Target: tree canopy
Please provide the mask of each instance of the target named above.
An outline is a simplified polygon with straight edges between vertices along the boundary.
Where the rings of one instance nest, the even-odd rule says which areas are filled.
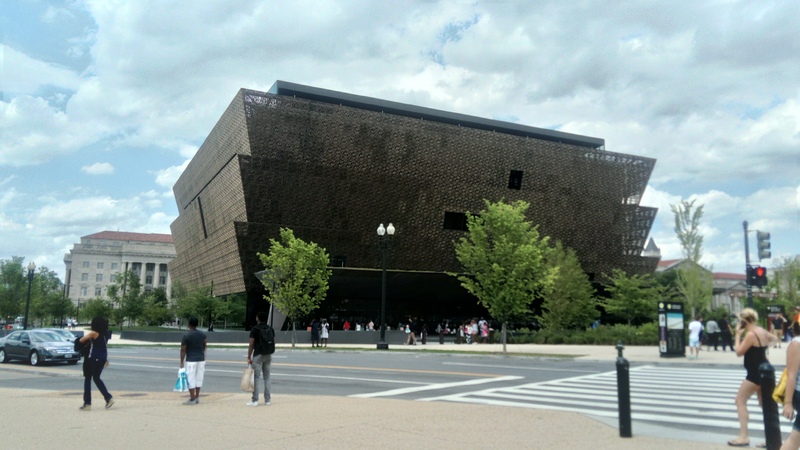
[[[700,221],[704,212],[704,205],[700,205],[694,210],[694,201],[681,200],[681,204],[671,204],[670,207],[674,215],[674,230],[679,240],[684,258],[698,264],[702,256],[703,237],[699,229]]]
[[[614,269],[605,288],[611,296],[604,301],[606,313],[626,321],[629,328],[633,324],[638,324],[655,320],[657,315],[658,301],[662,298],[660,286],[648,275],[629,275],[620,269]]]
[[[325,297],[328,290],[328,284],[331,273],[329,269],[329,256],[325,249],[312,242],[306,242],[296,237],[291,229],[280,228],[280,241],[270,238],[270,248],[267,254],[258,253],[260,260],[270,275],[270,280],[261,280],[268,292],[263,296],[267,302],[272,304],[292,321],[292,345],[296,345],[296,322],[299,317],[306,315],[317,309]]]
[[[576,253],[572,248],[564,247],[559,240],[550,253],[548,263],[557,273],[553,284],[542,292],[542,314],[536,318],[544,328],[559,331],[585,329],[597,319],[600,314],[597,308],[599,303],[595,295],[595,290],[581,266]]]
[[[502,323],[503,350],[506,351],[506,330],[508,322],[531,315],[530,304],[541,292],[551,286],[557,274],[557,269],[546,262],[549,254],[548,238],[539,236],[538,228],[526,220],[525,214],[530,205],[522,200],[510,204],[499,201],[495,203],[485,200],[485,209],[477,214],[468,214],[467,222],[468,232],[455,245],[456,256],[464,271],[459,274],[450,274],[457,277],[463,287],[477,298],[479,303],[485,307],[494,318]]]

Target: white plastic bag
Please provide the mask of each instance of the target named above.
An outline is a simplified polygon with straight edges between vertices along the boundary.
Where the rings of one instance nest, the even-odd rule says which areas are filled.
[[[184,368],[178,369],[177,379],[173,391],[176,392],[188,392],[188,382],[186,372]]]
[[[244,369],[241,380],[240,387],[244,392],[250,392],[250,393],[254,392],[255,387],[254,380],[254,369],[249,365]]]

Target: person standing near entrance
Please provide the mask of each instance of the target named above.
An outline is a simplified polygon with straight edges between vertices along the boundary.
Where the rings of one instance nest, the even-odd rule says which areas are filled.
[[[254,389],[251,400],[245,406],[258,406],[258,399],[260,391],[259,379],[263,379],[264,397],[265,405],[271,405],[271,385],[270,374],[271,356],[274,352],[275,347],[274,330],[267,322],[267,314],[262,311],[257,314],[256,318],[257,324],[251,329],[250,334],[247,361],[254,369]]]
[[[689,323],[688,328],[690,333],[689,336],[689,349],[690,353],[688,359],[696,359],[699,357],[700,343],[700,334],[703,330],[703,326],[700,320],[695,316],[692,321]]]
[[[718,325],[720,329],[720,333],[722,348],[725,352],[727,347],[730,347],[731,351],[735,351],[733,345],[733,334],[729,322],[723,315],[718,322]]]
[[[322,319],[322,323],[320,325],[320,336],[321,342],[323,347],[327,347],[329,336],[330,326],[326,319]]]
[[[717,351],[718,344],[720,333],[720,328],[717,322],[712,318],[706,322],[706,329],[708,337],[707,351],[710,351],[711,346],[714,346],[715,351]]]
[[[773,332],[778,339],[777,344],[772,347],[781,348],[781,344],[783,340],[783,330],[784,324],[786,320],[783,316],[783,314],[779,312],[772,320]]]
[[[205,365],[205,354],[207,346],[207,339],[205,334],[197,329],[199,321],[195,316],[189,319],[188,325],[189,331],[182,338],[180,354],[180,368],[185,368],[190,395],[190,399],[182,403],[185,405],[195,405],[199,403],[199,393],[203,384]]]

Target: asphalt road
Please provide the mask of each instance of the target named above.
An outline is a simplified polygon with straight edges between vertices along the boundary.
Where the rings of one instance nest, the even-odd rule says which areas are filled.
[[[434,388],[437,394],[453,393],[463,388],[473,389],[477,386],[500,387],[513,384],[537,382],[614,371],[614,365],[595,361],[576,361],[571,358],[542,358],[464,354],[356,351],[290,350],[279,349],[273,356],[272,371],[273,392],[292,395],[375,396],[391,391],[393,397],[412,399],[425,398]],[[119,347],[109,349],[109,365],[102,377],[111,391],[140,392],[172,391],[179,366],[179,349],[164,347]],[[33,368],[24,362],[14,361],[0,366],[0,378],[6,388],[82,390],[81,366],[53,365]],[[241,373],[246,364],[246,348],[210,348],[207,352],[206,375],[203,390],[209,392],[238,392]]]

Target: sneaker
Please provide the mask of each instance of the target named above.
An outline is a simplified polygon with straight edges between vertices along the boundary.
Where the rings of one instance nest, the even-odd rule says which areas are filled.
[[[79,406],[79,410],[84,411],[90,411],[91,409],[91,404],[85,404],[80,407]]]
[[[258,402],[256,401],[251,401],[247,403],[246,402],[246,406],[248,406],[253,407],[258,406]],[[269,404],[268,402],[267,404]]]
[[[271,405],[271,401],[267,401],[266,404],[266,406],[270,406]]]
[[[198,404],[197,400],[195,399],[190,399],[188,400],[183,402],[183,405],[194,405]]]
[[[106,403],[105,408],[107,409],[111,408],[114,404],[115,402],[113,398],[110,398]]]

